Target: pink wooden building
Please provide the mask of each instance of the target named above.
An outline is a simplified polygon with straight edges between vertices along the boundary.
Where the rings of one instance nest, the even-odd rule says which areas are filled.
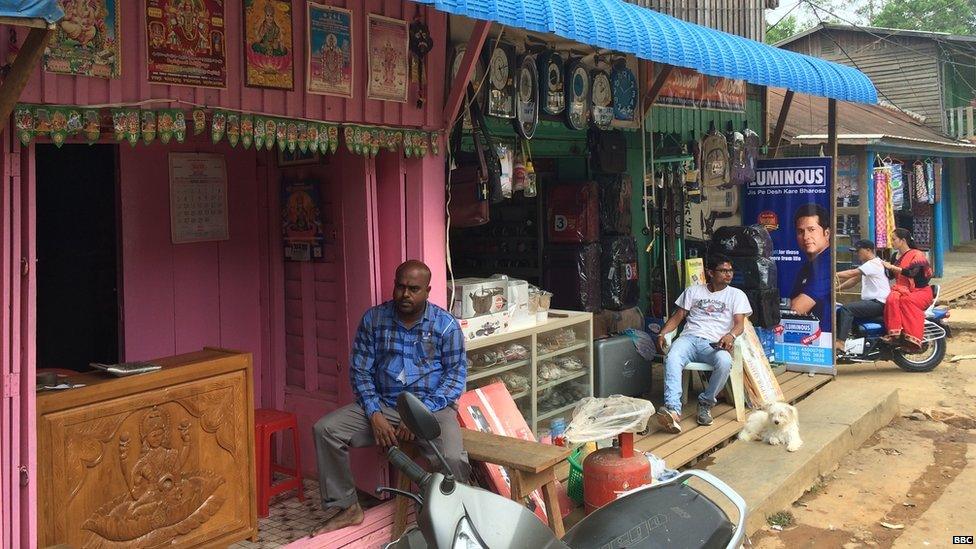
[[[363,311],[391,294],[394,267],[407,257],[424,259],[433,269],[433,302],[445,304],[444,143],[437,154],[408,158],[401,153],[381,152],[374,158],[349,153],[343,145],[322,164],[279,168],[275,152],[212,144],[207,133],[181,143],[123,146],[104,130],[100,143],[114,147],[108,162],[116,197],[118,337],[119,360],[132,361],[176,354],[211,345],[253,352],[256,405],[294,411],[299,417],[306,474],[316,473],[310,426],[318,417],[352,400],[347,371],[351,340]],[[145,2],[120,1],[122,76],[115,79],[56,75],[36,69],[20,99],[22,103],[88,106],[129,105],[148,100],[178,100],[202,106],[337,123],[356,123],[431,130],[443,130],[446,15],[404,0],[330,0],[326,3],[352,10],[356,57],[353,98],[305,94],[304,68],[305,0],[293,0],[295,92],[246,88],[242,74],[241,3],[226,2],[227,87],[223,90],[149,84],[146,74]],[[44,211],[50,205],[37,197],[74,183],[69,164],[79,159],[78,144],[56,150],[40,138],[24,148],[17,140],[13,122],[5,121],[0,159],[3,176],[0,203],[3,290],[0,431],[0,547],[35,546],[36,532],[34,381],[38,360],[37,309],[49,297],[38,294],[38,242],[45,237],[36,220],[63,213]],[[230,240],[177,245],[171,244],[167,157],[170,152],[217,152],[226,157]],[[429,25],[435,46],[427,62],[426,107],[417,107],[417,83],[411,84],[409,101],[402,103],[366,100],[365,21],[369,12],[409,21],[418,15]],[[310,179],[320,182],[327,242],[324,262],[287,262],[283,259],[279,207],[282,179]],[[386,478],[385,463],[371,451],[354,460],[362,487],[370,489]],[[0,44],[8,45],[14,27],[0,27]],[[67,173],[59,181],[40,174]],[[27,31],[18,28],[16,40],[22,43]],[[4,45],[0,65],[10,53]]]

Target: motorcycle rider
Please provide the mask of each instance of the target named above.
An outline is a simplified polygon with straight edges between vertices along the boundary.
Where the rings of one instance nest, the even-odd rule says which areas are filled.
[[[859,240],[854,247],[861,264],[857,268],[841,271],[836,274],[838,281],[837,290],[849,288],[861,282],[861,299],[845,304],[837,309],[837,329],[835,346],[840,353],[845,352],[845,341],[849,336],[855,319],[869,319],[882,317],[886,300],[891,290],[882,260],[877,257],[874,243],[869,240]]]

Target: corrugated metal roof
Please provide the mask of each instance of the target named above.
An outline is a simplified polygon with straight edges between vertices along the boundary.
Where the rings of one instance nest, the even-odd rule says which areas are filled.
[[[952,139],[943,135],[918,121],[914,116],[901,112],[895,106],[875,105],[860,105],[840,102],[838,106],[837,120],[838,128],[838,140],[841,144],[860,145],[881,144],[909,148],[976,155],[976,144]],[[827,103],[825,99],[797,93],[794,97],[784,131],[784,139],[792,144],[807,145],[824,143],[827,139]],[[786,90],[770,88],[768,99],[768,115],[770,120],[775,121],[780,113]]]
[[[956,35],[942,32],[907,30],[909,29],[899,29],[831,23],[821,23],[809,29],[786,38],[774,44],[778,48],[825,29],[858,32],[880,36],[887,38],[895,36],[903,36],[940,41],[970,44],[976,44],[976,36]]]
[[[619,0],[414,0],[446,12],[543,33],[550,33],[588,45],[633,54],[642,59],[693,69],[707,75],[745,80],[754,84],[787,88],[814,95],[862,103],[877,103],[877,93],[869,78],[856,69],[809,56],[776,48],[731,34],[707,28]]]
[[[54,23],[61,19],[64,15],[56,0],[0,0],[0,17],[16,19],[42,19],[49,24]]]

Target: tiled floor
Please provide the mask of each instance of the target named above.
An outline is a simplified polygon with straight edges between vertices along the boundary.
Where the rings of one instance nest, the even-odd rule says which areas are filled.
[[[258,541],[254,542],[246,540],[230,546],[234,549],[267,549],[279,547],[308,536],[311,530],[324,523],[327,516],[320,503],[320,496],[317,482],[304,479],[305,501],[300,502],[293,491],[283,493],[271,500],[269,517],[259,519]]]

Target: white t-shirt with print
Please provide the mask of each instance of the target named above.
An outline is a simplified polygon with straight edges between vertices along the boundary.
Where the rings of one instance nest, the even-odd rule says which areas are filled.
[[[891,290],[889,281],[886,276],[884,267],[880,258],[875,257],[859,266],[858,269],[862,272],[861,282],[862,286],[861,291],[861,300],[877,300],[884,303]]]
[[[685,289],[675,302],[677,306],[688,311],[684,328],[680,335],[691,335],[700,337],[716,343],[734,327],[734,314],[752,315],[752,310],[746,295],[742,290],[729,286],[719,292],[710,292],[706,284],[696,284]]]

